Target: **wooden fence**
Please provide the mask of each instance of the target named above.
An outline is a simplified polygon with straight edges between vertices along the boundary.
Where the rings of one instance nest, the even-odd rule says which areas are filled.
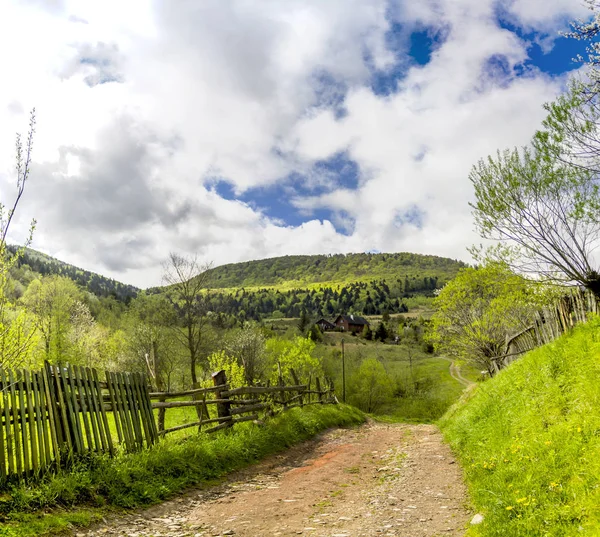
[[[535,314],[534,322],[519,333],[507,337],[504,353],[495,359],[496,369],[500,369],[517,358],[518,356],[556,339],[576,325],[580,323],[586,322],[589,313],[600,313],[599,304],[595,296],[588,290],[572,289],[569,293],[557,300],[553,306],[544,308]]]
[[[69,365],[62,367],[46,364],[42,371],[32,372],[24,370],[6,371],[0,368],[0,482],[5,482],[14,477],[32,476],[49,467],[58,467],[69,464],[76,456],[91,452],[115,454],[114,435],[127,451],[134,451],[153,444],[159,439],[152,411],[147,384],[141,374],[105,372],[105,380],[99,381],[98,370]]]
[[[311,380],[305,385],[300,384],[294,370],[291,374],[294,383],[287,386],[281,376],[277,386],[247,386],[230,389],[224,370],[212,375],[214,386],[179,392],[150,392],[150,398],[159,401],[152,403],[152,409],[158,409],[158,432],[160,436],[185,429],[195,427],[200,431],[208,433],[231,427],[236,423],[258,420],[260,412],[270,416],[278,409],[285,409],[313,404],[336,403],[333,382],[326,378],[323,387],[319,378],[315,378],[315,387],[311,387]],[[195,407],[197,419],[165,429],[165,416],[167,409]],[[170,399],[180,399],[184,397],[191,398],[186,400],[166,401]],[[207,429],[201,429],[207,425],[213,425]],[[215,410],[209,410],[214,406]]]
[[[191,427],[213,426],[202,431],[208,433],[232,426],[236,423],[259,419],[259,412],[273,413],[278,405],[282,408],[318,403],[336,402],[331,381],[325,389],[317,378],[313,390],[309,383],[302,386],[292,372],[296,384],[286,386],[281,377],[278,386],[249,386],[230,389],[224,371],[213,374],[213,387],[174,393],[152,392],[146,378],[136,373],[104,372],[102,381],[97,370],[75,366],[57,366],[46,363],[42,370],[34,372],[23,370],[10,371],[0,368],[0,485],[15,479],[37,476],[45,469],[66,466],[79,456],[93,452],[113,455],[120,450],[131,452],[153,445],[165,434]],[[167,408],[195,407],[198,420],[165,429],[165,415]],[[191,400],[166,401],[184,397],[191,397]],[[215,408],[211,414],[209,407]]]

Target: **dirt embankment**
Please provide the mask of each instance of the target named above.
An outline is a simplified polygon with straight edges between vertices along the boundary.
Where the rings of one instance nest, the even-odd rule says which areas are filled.
[[[332,430],[315,439],[231,476],[221,485],[189,493],[185,496],[145,511],[114,520],[84,532],[77,532],[77,536],[177,537],[181,536],[208,537],[227,535],[246,536],[279,536],[304,535],[314,537],[400,536],[462,536],[470,515],[466,507],[466,497],[460,468],[434,425],[388,425],[371,423],[354,430]]]

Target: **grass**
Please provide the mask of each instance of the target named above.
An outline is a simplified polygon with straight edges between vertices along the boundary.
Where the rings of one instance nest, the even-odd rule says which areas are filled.
[[[419,344],[397,345],[365,341],[364,339],[333,332],[327,333],[322,349],[333,345],[339,350],[341,346],[341,337],[345,339],[346,373],[347,383],[351,376],[360,366],[361,362],[369,358],[376,358],[383,364],[386,371],[396,384],[397,396],[373,415],[374,419],[391,422],[431,423],[439,419],[452,404],[457,401],[465,388],[450,375],[448,360],[424,352]],[[325,359],[325,367],[328,374],[334,378],[338,398],[342,398],[342,372],[341,357],[330,353]],[[462,371],[471,369],[461,366]],[[352,395],[348,391],[347,400]]]
[[[484,523],[469,529],[469,536],[547,536],[552,537],[600,535],[600,382],[600,320],[596,318],[555,342],[529,353],[495,377],[472,390],[441,419],[440,425],[446,437],[462,462],[475,508],[485,516]]]
[[[232,431],[206,435],[190,436],[184,439],[166,439],[150,450],[111,459],[105,456],[90,458],[70,471],[47,476],[42,482],[32,486],[24,484],[15,485],[0,496],[0,536],[21,537],[61,532],[74,526],[85,526],[112,509],[128,509],[145,506],[164,500],[183,490],[219,479],[226,474],[309,438],[329,427],[357,425],[365,420],[361,412],[347,405],[316,405],[310,407],[292,409],[277,416],[261,426],[250,423],[237,425]]]

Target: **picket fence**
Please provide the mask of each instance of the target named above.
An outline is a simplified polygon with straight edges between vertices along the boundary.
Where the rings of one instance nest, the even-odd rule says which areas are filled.
[[[178,392],[152,392],[146,377],[138,373],[120,373],[105,371],[102,376],[96,369],[71,365],[59,366],[46,363],[41,371],[11,370],[0,369],[0,486],[12,481],[41,475],[46,470],[69,466],[75,460],[89,453],[106,453],[113,457],[119,451],[133,452],[152,446],[164,435],[187,428],[196,427],[206,433],[232,427],[235,423],[259,419],[259,412],[272,413],[277,405],[286,408],[316,403],[321,404],[336,402],[333,385],[329,380],[323,390],[320,381],[316,379],[316,389],[311,390],[310,383],[301,385],[292,371],[295,384],[286,386],[281,376],[277,386],[247,386],[234,389],[229,388],[224,371],[213,374],[214,387]],[[196,407],[198,420],[165,429],[165,414],[168,408]],[[210,405],[216,406],[216,412],[210,413],[208,409]],[[209,423],[214,426],[202,430]]]

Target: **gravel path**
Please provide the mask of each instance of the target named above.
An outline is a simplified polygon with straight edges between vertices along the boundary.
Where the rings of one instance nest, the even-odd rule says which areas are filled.
[[[434,425],[393,425],[370,423],[356,429],[336,429],[231,476],[221,485],[191,492],[184,496],[144,511],[118,518],[76,534],[77,537],[110,536],[146,537],[281,536],[302,535],[316,537],[399,536],[462,536],[470,515],[466,507],[466,495],[460,468]]]

